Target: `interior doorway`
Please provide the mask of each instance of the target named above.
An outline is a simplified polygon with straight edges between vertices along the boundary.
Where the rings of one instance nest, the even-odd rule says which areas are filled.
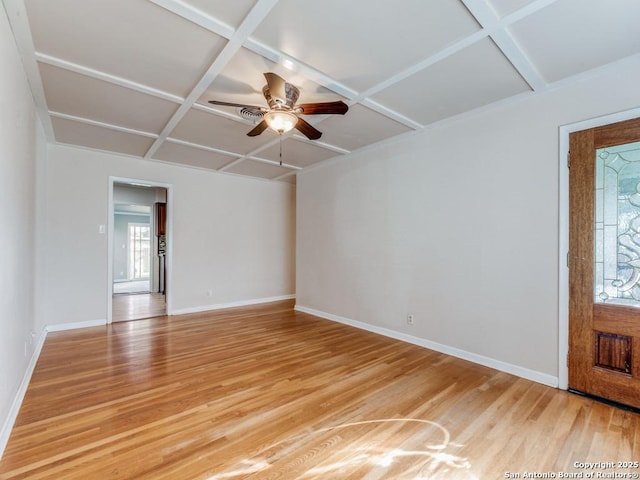
[[[114,180],[112,181],[111,198],[110,240],[110,298],[109,321],[117,322],[162,316],[167,314],[167,211],[168,189],[164,186],[160,186],[137,181]]]

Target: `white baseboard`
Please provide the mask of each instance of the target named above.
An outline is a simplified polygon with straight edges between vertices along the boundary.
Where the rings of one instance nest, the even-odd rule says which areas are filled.
[[[44,329],[35,345],[34,350],[20,385],[3,426],[0,432],[0,459],[2,458],[12,430],[19,412],[33,373],[43,347],[48,331]]]
[[[254,305],[273,302],[277,301],[295,299],[296,297],[294,293],[289,295],[253,299],[233,302],[209,305],[173,310],[168,314],[173,315],[178,315],[194,313],[198,313],[229,308]]]
[[[477,354],[400,332],[354,320],[306,307],[300,305],[296,305],[295,310],[333,321],[341,323],[409,343],[485,366],[555,388],[559,387],[559,378],[554,376]]]
[[[76,329],[92,327],[101,326],[105,326],[107,323],[105,319],[101,319],[97,320],[93,320],[61,324],[47,325],[45,328],[47,332],[54,332],[72,330]]]

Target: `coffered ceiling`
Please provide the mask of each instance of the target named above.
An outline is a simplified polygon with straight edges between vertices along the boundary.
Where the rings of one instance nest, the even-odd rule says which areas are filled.
[[[640,1],[634,0],[74,0],[3,0],[49,141],[222,172],[295,183],[296,172],[327,160],[497,103],[515,101],[582,78],[600,68],[640,52]],[[265,72],[273,71],[301,89],[300,103],[342,100],[351,107],[346,115],[303,117],[324,134],[313,142],[295,130],[282,137],[268,130],[256,138],[245,135],[255,124],[241,117],[237,108],[209,105],[208,99],[267,106],[262,93]]]

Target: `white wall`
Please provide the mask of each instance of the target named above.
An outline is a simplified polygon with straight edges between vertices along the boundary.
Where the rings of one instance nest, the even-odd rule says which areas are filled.
[[[169,273],[172,283],[168,286],[173,313],[202,310],[237,302],[246,302],[294,294],[295,289],[295,186],[281,182],[271,182],[234,176],[63,146],[51,145],[48,149],[46,192],[47,213],[45,226],[46,250],[42,273],[45,279],[46,291],[43,297],[45,316],[41,321],[47,325],[105,321],[107,316],[108,265],[107,256],[108,249],[107,236],[99,233],[99,225],[108,225],[109,190],[110,177],[128,178],[172,185],[173,249],[173,271]]]
[[[299,175],[297,206],[297,305],[302,309],[311,310],[348,321],[362,322],[374,329],[384,329],[464,352],[463,356],[487,359],[512,371],[521,369],[552,383],[558,376],[558,316],[559,126],[640,106],[640,63],[636,57],[574,86],[554,90],[538,97],[476,113],[379,148],[367,150]],[[407,313],[415,314],[415,325],[406,325]]]
[[[36,119],[34,104],[6,16],[3,11],[0,15],[0,111],[0,231],[2,235],[2,255],[0,273],[0,456],[8,439],[9,428],[12,423],[11,412],[17,408],[14,400],[27,369],[33,349],[30,333],[35,329],[34,314],[35,265],[36,205],[36,172],[42,161],[44,138],[41,128]]]

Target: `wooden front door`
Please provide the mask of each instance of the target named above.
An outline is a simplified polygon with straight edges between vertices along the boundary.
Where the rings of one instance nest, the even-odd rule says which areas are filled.
[[[573,133],[570,138],[569,315],[569,389],[635,407],[640,409],[640,119],[636,119]]]

